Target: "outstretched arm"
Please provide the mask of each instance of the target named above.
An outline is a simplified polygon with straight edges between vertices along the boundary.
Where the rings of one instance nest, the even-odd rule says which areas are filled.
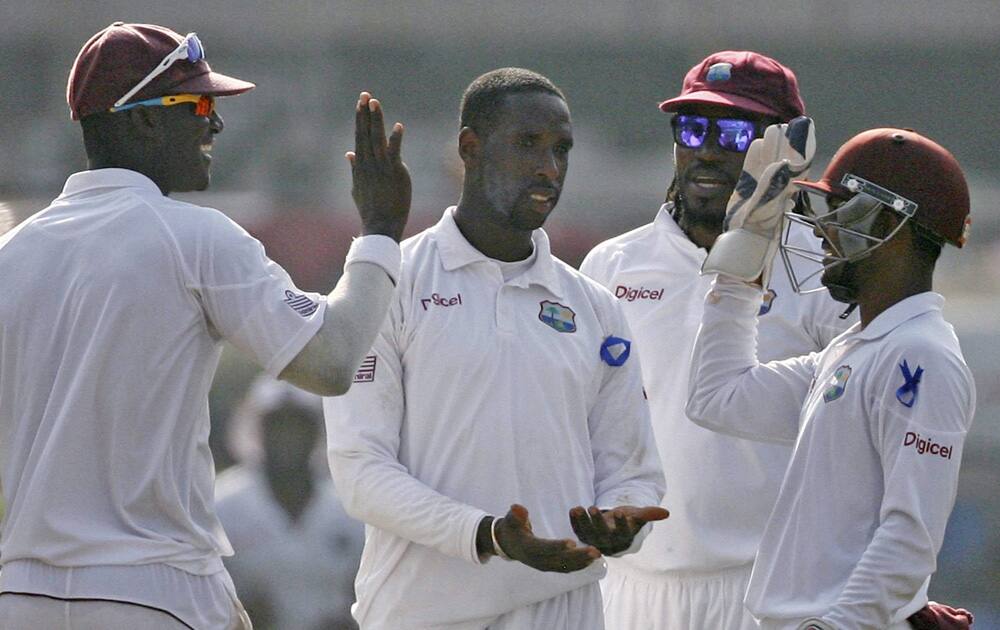
[[[407,219],[411,197],[411,185],[408,170],[401,158],[402,125],[397,122],[387,140],[380,102],[364,91],[356,104],[356,148],[346,156],[351,165],[353,182],[352,193],[362,221],[362,236],[354,241],[345,263],[344,274],[334,291],[326,298],[327,304],[322,325],[316,334],[280,374],[280,378],[320,395],[333,396],[345,393],[362,358],[370,347],[386,313],[399,274],[400,254],[398,245]]]

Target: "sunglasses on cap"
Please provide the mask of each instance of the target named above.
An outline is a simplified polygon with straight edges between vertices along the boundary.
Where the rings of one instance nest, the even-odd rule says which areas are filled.
[[[205,58],[205,51],[196,33],[192,32],[187,34],[178,46],[172,52],[165,56],[159,64],[136,85],[114,103],[111,111],[120,111],[124,103],[154,79],[164,72],[177,61],[186,60],[192,64]]]
[[[179,94],[177,95],[170,95],[148,99],[131,103],[117,107],[113,107],[108,111],[117,112],[126,110],[141,106],[172,106],[184,103],[195,103],[195,108],[194,113],[199,116],[210,116],[215,110],[214,98],[208,95],[186,94]]]
[[[702,116],[683,114],[678,114],[672,118],[671,122],[675,142],[686,148],[697,149],[703,146],[708,139],[713,123],[718,130],[717,142],[720,147],[725,150],[738,153],[745,153],[756,136],[757,126],[755,122],[749,120],[733,118],[713,118]]]

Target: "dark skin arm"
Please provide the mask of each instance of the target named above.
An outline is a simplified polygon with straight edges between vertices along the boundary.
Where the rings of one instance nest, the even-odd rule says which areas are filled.
[[[669,515],[668,511],[660,507],[619,506],[612,509],[603,511],[595,506],[585,509],[581,505],[571,509],[569,514],[572,527],[581,541],[596,548],[604,555],[613,555],[626,550],[631,546],[635,536],[646,523],[666,519]]]
[[[567,573],[584,569],[601,555],[600,551],[592,546],[580,546],[572,539],[546,539],[535,537],[532,531],[527,509],[520,505],[514,503],[505,517],[499,519],[497,526],[497,539],[501,548],[511,559],[541,571]],[[492,517],[487,517],[480,522],[476,540],[477,551],[483,559],[494,554],[491,534]]]
[[[385,135],[383,113],[380,102],[367,92],[361,92],[356,105],[355,150],[345,154],[352,167],[352,195],[361,217],[363,235],[382,234],[399,241],[402,237],[410,206],[412,192],[409,172],[401,157],[401,143],[404,129],[401,123],[395,123],[388,140]]]

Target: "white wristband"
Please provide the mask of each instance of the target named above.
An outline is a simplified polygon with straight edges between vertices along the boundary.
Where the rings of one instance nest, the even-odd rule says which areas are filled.
[[[496,534],[496,526],[500,519],[498,518],[494,518],[491,524],[491,536],[494,552],[501,560],[510,561],[513,559],[504,552],[499,543]]]
[[[366,262],[374,264],[382,268],[389,276],[394,285],[398,284],[401,265],[401,251],[398,243],[390,237],[383,235],[376,234],[354,238],[344,264],[345,270],[351,263]]]

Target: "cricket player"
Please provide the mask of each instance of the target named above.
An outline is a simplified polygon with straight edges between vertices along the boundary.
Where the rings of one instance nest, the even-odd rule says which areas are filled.
[[[245,607],[257,626],[285,630],[312,630],[355,627],[349,611],[354,599],[353,585],[364,540],[363,524],[348,517],[334,489],[326,463],[322,398],[264,374],[255,381],[227,426],[229,441],[240,463],[220,473],[215,488],[217,513],[235,553],[224,561]]]
[[[232,552],[213,512],[213,461],[208,446],[208,393],[225,339],[250,356],[271,375],[325,395],[343,394],[384,318],[399,271],[399,240],[409,208],[410,181],[400,157],[401,126],[386,141],[379,104],[364,93],[357,103],[357,148],[352,154],[354,193],[364,228],[348,254],[344,277],[330,297],[301,292],[252,237],[220,212],[172,199],[169,194],[208,187],[214,138],[224,129],[215,98],[247,92],[254,84],[213,72],[197,34],[182,35],[160,26],[117,22],[98,32],[82,48],[69,75],[67,96],[72,118],[80,121],[90,169],[70,176],[56,201],[0,238],[0,434],[0,477],[7,508],[0,538],[0,626],[6,630],[38,629],[177,628],[217,629],[250,627],[220,558]]]
[[[356,583],[354,614],[362,629],[595,630],[604,628],[599,580],[605,572],[602,557],[636,550],[646,529],[643,524],[668,516],[658,504],[665,488],[642,391],[636,350],[619,305],[607,290],[551,255],[543,224],[559,201],[573,140],[569,110],[561,91],[546,78],[528,70],[505,67],[473,80],[463,96],[458,147],[465,169],[461,199],[435,225],[403,243],[403,275],[388,318],[347,397],[325,400],[331,471],[348,513],[367,523],[367,538]]]
[[[671,518],[655,527],[638,553],[608,560],[608,575],[602,582],[607,626],[614,629],[673,630],[707,629],[752,630],[757,625],[742,603],[755,553],[792,451],[788,445],[757,443],[722,435],[693,424],[685,415],[691,353],[710,279],[700,275],[701,266],[723,228],[726,206],[741,172],[748,147],[771,122],[786,122],[804,111],[795,73],[775,60],[752,51],[720,51],[712,54],[689,70],[679,95],[662,103],[674,132],[674,176],[666,199],[653,222],[598,245],[585,259],[580,269],[610,289],[620,301],[642,354],[643,383],[649,400],[654,433],[668,485],[664,503],[671,506]],[[759,357],[766,361],[820,350],[850,324],[838,316],[844,311],[825,292],[796,296],[783,267],[776,270],[759,305]],[[818,241],[804,227],[795,234],[801,246],[819,251]]]
[[[750,149],[741,183],[729,206],[728,227],[706,260],[704,270],[717,276],[708,295],[693,360],[688,416],[707,428],[754,440],[794,443],[790,464],[760,545],[745,602],[764,630],[910,629],[909,617],[928,611],[927,588],[955,498],[963,445],[975,408],[975,387],[952,327],[942,318],[943,297],[931,290],[935,264],[943,244],[964,245],[970,199],[964,174],[952,154],[932,140],[910,130],[888,128],[865,131],[841,146],[819,181],[792,181],[810,163],[814,144],[810,120],[798,117],[786,126],[773,126]],[[761,364],[754,353],[761,287],[781,238],[783,214],[814,229],[822,238],[824,254],[810,257],[822,264],[821,280],[836,300],[859,307],[860,321],[820,352]],[[792,192],[808,190],[813,202],[790,214]],[[781,247],[786,257],[805,253],[787,241]]]

